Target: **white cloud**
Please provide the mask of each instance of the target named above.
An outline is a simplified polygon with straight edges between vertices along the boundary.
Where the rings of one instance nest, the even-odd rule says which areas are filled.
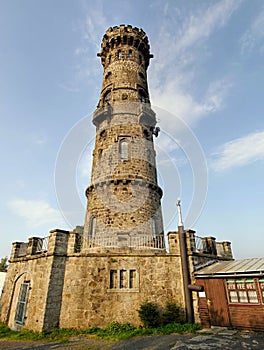
[[[159,38],[153,46],[164,64],[156,65],[155,70],[163,70],[170,66],[178,66],[182,67],[194,61],[196,56],[196,51],[194,55],[194,52],[197,47],[200,50],[204,42],[217,30],[226,25],[234,12],[240,5],[242,1],[232,0],[225,0],[221,1],[215,2],[205,10],[201,8],[195,12],[185,16],[185,21],[181,24],[180,20],[181,14],[177,12],[176,18],[170,21],[166,21],[161,27],[159,34]]]
[[[77,170],[77,176],[78,180],[80,178],[85,181],[86,181],[86,186],[88,180],[88,183],[91,177],[91,171],[93,159],[93,155],[92,155],[94,143],[94,138],[86,147],[84,151],[82,153],[78,163]]]
[[[243,166],[256,161],[264,160],[264,131],[259,131],[231,141],[226,143],[220,147],[218,151],[213,154],[212,167],[216,171],[221,171],[229,169],[235,167]]]
[[[201,11],[198,15],[194,16],[190,16],[187,24],[183,34],[177,41],[176,45],[177,51],[184,50],[191,48],[195,45],[200,41],[205,39],[209,37],[213,31],[225,25],[228,21],[232,15],[235,10],[239,7],[241,1],[233,0],[223,0],[225,1],[220,1],[208,7],[208,8],[205,12]]]
[[[264,35],[264,7],[263,5],[262,11],[260,11],[254,21],[251,25],[250,29],[246,31],[243,35],[240,40],[241,48],[241,53],[247,55],[248,55],[256,48],[258,49],[260,53],[264,53],[264,41],[263,43]]]
[[[151,97],[153,104],[159,106],[184,119],[187,123],[192,124],[210,113],[223,109],[225,98],[232,84],[230,83],[228,78],[222,78],[216,81],[209,82],[203,93],[200,88],[200,96],[196,98],[193,86],[199,75],[199,68],[197,65],[198,58],[203,56],[203,61],[208,54],[205,44],[210,37],[214,32],[227,24],[235,10],[239,7],[241,1],[229,0],[225,0],[214,3],[206,9],[200,8],[188,16],[185,16],[186,20],[181,24],[180,20],[181,14],[177,12],[174,19],[162,24],[158,37],[152,48],[158,61],[153,67],[151,72],[150,85]],[[173,121],[170,120],[172,126],[174,126]],[[165,5],[165,12],[168,8]]]
[[[171,81],[162,87],[162,92],[160,88],[152,88],[152,100],[153,104],[167,110],[173,114],[168,114],[166,119],[161,121],[166,125],[170,124],[170,131],[174,130],[178,126],[174,121],[174,115],[182,119],[189,124],[193,124],[207,115],[220,110],[224,107],[224,100],[232,84],[226,80],[215,81],[210,84],[202,99],[198,101],[189,93],[185,92],[185,89],[181,88],[175,81]]]
[[[11,208],[14,213],[24,219],[27,226],[32,228],[36,228],[47,224],[51,224],[51,228],[58,227],[64,227],[65,223],[59,210],[53,208],[46,202],[42,200],[34,200],[14,199],[8,203],[9,208]]]
[[[80,77],[94,76],[99,75],[99,68],[98,59],[95,53],[100,51],[100,46],[102,38],[107,27],[107,21],[105,15],[104,17],[103,5],[101,1],[96,1],[98,2],[94,2],[93,6],[89,6],[86,10],[87,14],[85,20],[80,25],[80,29],[82,37],[81,46],[76,48],[74,53],[79,58],[79,63],[76,67],[77,72]]]

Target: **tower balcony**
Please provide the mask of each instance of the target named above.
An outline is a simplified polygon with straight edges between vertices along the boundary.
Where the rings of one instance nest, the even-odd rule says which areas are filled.
[[[120,103],[106,106],[99,108],[97,108],[93,115],[93,123],[97,128],[103,121],[107,121],[109,125],[114,117],[115,116],[120,116],[120,117],[125,116],[124,122],[128,123],[127,117],[130,117],[128,122],[143,124],[147,126],[151,127],[156,125],[156,116],[155,112],[151,108],[150,103],[138,102],[132,102],[130,103]],[[122,120],[119,118],[119,122],[122,123]]]

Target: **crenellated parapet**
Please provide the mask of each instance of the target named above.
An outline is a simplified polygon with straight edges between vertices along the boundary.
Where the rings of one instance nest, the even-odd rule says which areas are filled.
[[[145,67],[146,70],[148,66],[150,58],[153,58],[153,56],[150,52],[150,48],[147,35],[141,28],[133,27],[130,25],[121,25],[119,26],[110,27],[106,32],[103,38],[101,46],[101,51],[98,55],[101,59],[102,64],[105,68],[114,61],[122,58],[125,59],[129,59],[137,61]],[[127,50],[120,50],[121,46]]]
[[[50,235],[45,237],[32,237],[28,239],[28,242],[14,242],[12,245],[12,249],[10,257],[10,262],[13,262],[17,260],[23,260],[34,259],[39,257],[52,256],[64,256],[80,252],[82,243],[83,226],[77,226],[73,231],[69,231],[60,229],[54,229],[50,231]]]
[[[215,237],[210,236],[204,237],[200,237],[194,234],[197,232],[190,230],[185,231],[187,254],[194,257],[194,265],[199,265],[203,263],[208,261],[223,260],[228,260],[233,259],[233,256],[230,242],[226,241],[221,242],[217,242]],[[169,252],[172,254],[180,254],[180,248],[178,232],[169,232],[168,234]]]
[[[107,30],[102,40],[101,48],[101,52],[97,54],[101,58],[101,62],[104,68],[104,73],[100,98],[98,108],[133,102],[150,103],[147,80],[147,70],[150,60],[153,56],[150,52],[150,48],[148,38],[143,30],[129,25],[120,25]]]

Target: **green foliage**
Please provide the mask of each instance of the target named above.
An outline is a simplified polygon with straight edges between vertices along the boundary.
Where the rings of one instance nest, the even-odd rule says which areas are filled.
[[[143,328],[141,327],[137,328],[128,323],[122,324],[117,322],[113,322],[104,328],[95,327],[84,330],[79,330],[71,328],[67,329],[62,329],[48,330],[41,332],[36,332],[29,330],[13,331],[3,324],[0,324],[0,339],[13,340],[37,341],[68,342],[71,337],[82,335],[88,335],[92,334],[101,339],[115,340],[128,339],[137,336],[156,335],[160,334],[181,333],[193,333],[201,327],[195,324],[188,324],[172,323],[154,328]]]
[[[22,340],[42,340],[43,338],[44,337],[40,333],[29,330],[24,330],[19,332],[13,331],[5,325],[4,324],[0,324],[0,338],[3,339]]]
[[[1,257],[0,266],[0,272],[6,272],[7,270],[7,265],[8,267],[7,261],[8,263],[8,258],[6,257],[2,258]]]
[[[35,331],[25,329],[21,331],[13,331],[5,325],[4,324],[0,324],[0,339],[18,340],[39,341],[67,341],[71,336],[75,336],[81,334],[81,331],[74,329],[57,329],[48,331],[38,332],[33,332]]]
[[[39,333],[42,337],[44,339],[50,341],[68,341],[69,338],[83,333],[81,332],[83,331],[72,328],[61,328],[63,329],[45,330]]]
[[[0,324],[0,338],[2,338],[9,334],[11,332],[13,332],[4,324]]]
[[[165,308],[165,310],[162,317],[162,322],[164,325],[172,323],[184,323],[185,319],[184,312],[180,304],[178,304],[172,301],[167,301]]]
[[[139,317],[143,324],[145,328],[154,328],[160,325],[161,321],[161,318],[160,313],[156,304],[152,302],[148,302],[146,301],[141,305],[139,310],[137,310],[139,315]]]
[[[121,324],[118,322],[113,322],[103,329],[97,331],[97,335],[101,338],[108,339],[126,339],[131,337],[135,335],[135,327],[134,327],[130,324],[129,323]]]
[[[194,333],[198,330],[201,329],[201,326],[197,324],[179,323],[173,322],[175,323],[170,323],[162,326],[157,329],[157,333],[160,334],[166,334],[177,333],[181,334],[186,333]]]

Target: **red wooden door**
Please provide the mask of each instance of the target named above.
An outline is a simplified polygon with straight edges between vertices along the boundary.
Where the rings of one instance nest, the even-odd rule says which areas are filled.
[[[204,281],[205,283],[205,290],[207,299],[207,303],[210,317],[211,325],[218,326],[229,326],[230,322],[228,310],[228,305],[225,287],[223,279],[209,279]]]

